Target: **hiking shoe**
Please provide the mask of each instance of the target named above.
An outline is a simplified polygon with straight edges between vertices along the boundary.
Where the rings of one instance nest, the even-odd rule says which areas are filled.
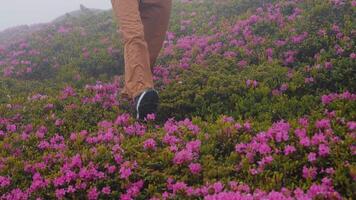
[[[159,102],[159,97],[157,91],[153,89],[149,89],[147,90],[146,90],[135,98],[135,105],[137,116],[135,117],[139,120],[144,120],[147,115],[150,114],[156,114]]]

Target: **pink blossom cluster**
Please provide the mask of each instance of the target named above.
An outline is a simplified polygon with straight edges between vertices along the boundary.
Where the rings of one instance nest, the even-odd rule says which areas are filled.
[[[98,123],[99,130],[95,133],[89,134],[88,133],[86,130],[80,131],[82,132],[78,134],[82,137],[85,137],[85,141],[90,144],[107,143],[118,141],[120,140],[118,132],[115,128],[113,123],[108,121],[105,121],[105,120]],[[73,135],[73,138],[75,139],[79,138],[75,135]]]
[[[113,83],[103,84],[103,83],[99,81],[94,85],[86,85],[85,89],[91,93],[91,96],[87,97],[84,97],[82,100],[83,103],[97,104],[97,103],[101,105],[104,108],[110,108],[114,106],[118,106],[119,104],[118,100],[119,86],[118,82],[114,81]]]
[[[10,185],[11,181],[11,178],[2,176],[0,176],[0,188],[3,188]]]
[[[75,96],[76,94],[76,93],[72,87],[70,86],[66,86],[62,91],[60,95],[59,99],[63,100],[69,98],[67,97]]]
[[[321,99],[322,103],[325,105],[327,105],[337,100],[341,100],[354,101],[356,100],[356,94],[353,94],[347,91],[344,92],[339,94],[335,93],[327,94],[322,96]]]
[[[173,81],[170,78],[170,72],[168,68],[163,66],[162,66],[158,65],[160,66],[155,66],[153,70],[154,78],[153,76],[154,81],[158,82],[161,81],[162,81],[163,85],[169,84],[169,83]]]
[[[200,36],[194,35],[186,35],[179,38],[175,37],[169,37],[164,52],[167,52],[163,55],[172,55],[175,50],[179,51],[180,49],[184,50],[181,56],[180,67],[185,69],[189,68],[191,62],[194,58],[195,63],[204,63],[204,61],[210,54],[220,54],[229,59],[237,57],[237,52],[229,49],[235,47],[241,48],[244,53],[238,56],[244,56],[245,55],[250,57],[254,55],[254,48],[266,43],[267,38],[257,35],[252,31],[253,27],[260,23],[264,22],[277,23],[280,28],[282,28],[286,25],[287,21],[294,21],[303,11],[299,8],[297,6],[291,16],[283,16],[280,7],[286,6],[281,3],[274,5],[269,4],[266,7],[257,9],[257,15],[251,15],[248,19],[239,20],[232,26],[231,30],[224,31],[224,33],[215,30],[215,33],[211,35]],[[299,34],[297,33],[290,38],[286,38],[284,44],[279,46],[284,46],[289,40],[294,44],[299,44],[306,40],[309,35],[306,31]],[[287,65],[294,63],[297,52],[298,51],[291,50],[284,52],[284,63]],[[273,48],[267,48],[267,56],[270,61],[273,59]],[[249,64],[249,62],[240,58],[238,66],[243,68]],[[220,42],[223,38],[227,38],[231,41],[229,45]],[[188,21],[183,18],[182,23]],[[196,58],[192,57],[194,51]],[[185,27],[190,24],[184,23]],[[176,40],[176,44],[174,44],[174,39]]]
[[[24,167],[25,172],[31,174],[32,180],[28,188],[23,190],[17,188],[10,190],[0,197],[3,199],[27,198],[34,196],[37,192],[51,187],[55,188],[55,195],[58,200],[83,191],[88,199],[99,199],[111,194],[113,188],[109,185],[91,185],[96,181],[104,181],[115,175],[129,183],[124,186],[125,190],[119,195],[121,199],[131,199],[139,196],[144,186],[144,180],[133,179],[140,168],[137,161],[125,158],[125,150],[120,143],[132,137],[142,138],[141,134],[119,134],[127,128],[126,132],[133,127],[140,125],[132,122],[129,114],[121,114],[113,121],[106,120],[100,121],[97,125],[98,131],[90,133],[85,130],[71,133],[68,142],[64,136],[57,134],[52,136],[47,127],[43,125],[35,129],[30,123],[16,129],[11,126],[12,120],[5,118],[0,119],[0,127],[11,127],[2,132],[15,134],[19,130],[38,141],[38,148],[49,153],[43,155],[40,162],[27,161]],[[244,132],[251,133],[251,141],[236,144],[235,149],[239,156],[246,158],[250,164],[248,171],[251,175],[258,175],[269,169],[267,168],[274,163],[276,158],[281,156],[292,158],[299,153],[306,152],[308,162],[301,167],[300,176],[307,180],[314,181],[308,189],[304,190],[299,189],[289,190],[284,188],[280,191],[271,191],[267,192],[257,189],[253,190],[245,184],[231,182],[227,185],[219,181],[201,186],[189,187],[187,182],[169,179],[167,185],[167,190],[162,193],[162,198],[166,199],[183,196],[211,199],[238,198],[245,199],[252,198],[311,199],[318,197],[341,199],[340,194],[333,189],[331,178],[335,173],[335,169],[331,167],[321,167],[317,162],[328,158],[332,152],[332,145],[337,144],[340,140],[333,130],[332,121],[336,116],[326,112],[327,118],[318,119],[313,123],[307,118],[300,118],[298,122],[299,127],[294,129],[291,124],[285,121],[276,122],[268,130],[252,134],[253,126],[248,122],[238,123],[231,117],[226,116],[222,118],[222,122],[234,129],[240,134]],[[164,125],[163,129],[162,143],[172,151],[173,157],[172,163],[179,167],[186,168],[192,176],[198,176],[204,173],[204,167],[200,162],[202,141],[196,138],[200,136],[201,128],[188,119],[177,121],[170,119]],[[113,163],[108,162],[104,164],[93,162],[101,156],[99,150],[100,144],[111,148],[109,156],[113,158]],[[90,159],[84,154],[80,153],[70,156],[64,154],[78,143],[89,147]],[[157,145],[156,138],[152,137],[142,141],[145,149],[156,149],[162,147]],[[6,176],[0,176],[0,187],[7,188],[13,183],[12,179]],[[60,170],[52,178],[44,176],[42,172],[50,169],[55,166]],[[350,132],[356,130],[356,124],[353,120],[344,124]],[[315,128],[312,133],[307,133],[311,126]],[[319,185],[317,176],[324,177]],[[241,170],[241,163],[237,163],[237,170]],[[14,154],[20,156],[21,151]],[[8,138],[12,135],[3,135]]]
[[[3,70],[2,69],[2,73],[4,77],[17,77],[22,76],[26,74],[32,73],[33,69],[37,67],[38,63],[32,61],[32,57],[37,57],[41,55],[39,51],[31,47],[28,41],[24,39],[19,40],[14,42],[8,45],[4,45],[0,47],[0,66]]]
[[[258,86],[258,82],[256,80],[252,80],[248,79],[246,82],[246,86],[248,87],[255,88]]]
[[[345,1],[346,0],[329,0],[331,1],[333,5],[337,6],[341,6],[345,4],[346,4]]]
[[[43,94],[38,93],[36,94],[35,94],[30,97],[28,97],[28,100],[32,101],[41,100],[48,98],[48,96],[47,95],[43,95]]]
[[[150,138],[150,139],[145,140],[143,145],[144,149],[147,149],[145,150],[150,149],[155,149],[156,147],[156,141],[154,139]]]
[[[124,131],[127,135],[132,136],[143,136],[146,132],[146,126],[142,124],[136,122],[135,124],[127,126],[128,127],[124,127]]]
[[[57,31],[58,33],[65,34],[70,33],[72,29],[71,27],[61,26],[60,26]]]
[[[297,66],[300,60],[300,49],[307,40],[315,34],[305,31],[297,31],[293,24],[303,13],[303,8],[298,5],[302,3],[298,1],[288,1],[286,2],[278,2],[274,4],[266,4],[262,7],[256,9],[255,13],[243,19],[232,21],[227,28],[222,31],[217,28],[211,28],[211,34],[198,34],[187,30],[189,25],[192,30],[196,29],[190,24],[191,18],[197,16],[187,13],[183,13],[181,22],[184,26],[185,31],[181,31],[180,35],[171,32],[167,34],[167,39],[164,49],[163,57],[176,56],[179,60],[179,64],[175,63],[170,64],[167,68],[170,72],[170,77],[174,80],[174,72],[176,67],[184,69],[189,69],[192,63],[204,65],[206,61],[212,55],[220,55],[227,59],[236,58],[236,66],[242,69],[250,65],[252,60],[263,63],[265,58],[270,62],[277,61],[284,65],[292,67]],[[336,36],[338,40],[334,41],[335,55],[343,56],[347,48],[343,41],[350,40],[350,33],[346,33],[336,24],[328,30],[324,28],[317,33],[327,37],[332,37]],[[281,30],[288,30],[289,36],[282,38],[271,38],[267,35],[261,36],[253,29],[263,23],[267,23],[271,26],[276,26]],[[283,13],[283,9],[287,7],[292,7],[292,13],[288,15]],[[309,84],[314,82],[314,77],[305,77],[305,83]],[[319,65],[319,58],[315,57],[315,59],[308,64],[312,65]],[[333,65],[327,61],[324,65],[326,69],[332,69]],[[346,1],[329,1],[333,4],[342,5]],[[259,52],[261,48],[265,48],[265,56],[259,56]],[[280,95],[282,91],[274,90],[273,95]],[[351,51],[350,58],[352,59],[354,54]],[[226,40],[230,42],[220,42]]]
[[[30,124],[25,126],[22,134],[27,135],[25,139],[27,141],[33,134],[38,141],[38,148],[49,153],[52,149],[54,154],[43,154],[43,162],[35,162],[29,161],[24,168],[25,172],[32,174],[32,183],[26,190],[16,189],[10,190],[5,194],[0,195],[1,199],[27,199],[31,196],[35,196],[36,192],[55,186],[55,195],[57,199],[63,199],[80,191],[87,192],[87,199],[97,199],[101,196],[110,195],[111,191],[110,185],[100,188],[96,186],[92,187],[90,185],[94,181],[107,179],[109,174],[117,173],[123,179],[128,180],[137,166],[136,161],[125,161],[122,156],[123,152],[119,144],[121,136],[117,132],[117,125],[129,126],[126,119],[127,114],[123,114],[118,116],[114,122],[104,120],[98,123],[98,131],[94,134],[84,130],[77,133],[73,132],[70,136],[70,141],[66,141],[62,135],[56,134],[52,137],[47,137],[52,133],[48,133],[47,127],[43,125],[36,129]],[[94,146],[90,150],[91,156],[98,156],[98,151],[94,145],[99,142],[110,143],[113,145],[112,150],[112,154],[117,165],[106,164],[104,169],[99,165],[91,161],[87,162],[84,154],[77,154],[71,157],[64,154],[68,149],[72,142],[83,142],[84,140],[86,144]],[[140,191],[143,186],[143,181],[137,181],[127,184],[126,192],[121,195],[120,199],[131,199],[140,194]],[[40,173],[58,164],[60,164],[60,169],[57,175],[53,178],[46,178]],[[0,176],[0,187],[6,188],[11,185],[11,179],[5,176]],[[11,127],[10,120],[1,117],[0,129],[3,125]],[[5,132],[10,133],[18,130],[10,128]],[[19,152],[19,155],[13,154],[18,157],[23,153]]]
[[[340,194],[334,190],[332,180],[328,178],[323,178],[320,184],[314,183],[308,190],[304,192],[301,188],[297,188],[293,190],[290,190],[286,188],[283,188],[279,191],[274,191],[266,192],[262,190],[257,189],[253,191],[248,185],[231,181],[226,185],[220,182],[216,182],[199,187],[196,188],[188,186],[185,182],[175,182],[172,178],[168,178],[167,183],[168,192],[163,192],[163,199],[169,199],[176,198],[180,196],[193,197],[197,198],[202,197],[207,200],[223,200],[227,199],[232,200],[244,200],[265,199],[272,200],[277,199],[286,200],[290,200],[294,199],[303,200],[318,198],[335,199],[342,199]]]

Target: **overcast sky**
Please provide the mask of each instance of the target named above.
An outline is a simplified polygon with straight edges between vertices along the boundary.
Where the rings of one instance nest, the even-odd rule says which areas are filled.
[[[111,8],[111,0],[0,0],[0,31],[13,26],[46,22],[48,22],[65,13],[68,12],[79,9],[80,3],[90,8],[94,8],[107,9]]]

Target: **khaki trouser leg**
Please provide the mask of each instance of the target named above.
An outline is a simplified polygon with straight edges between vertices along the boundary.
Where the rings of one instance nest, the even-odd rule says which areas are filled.
[[[120,25],[120,30],[124,43],[125,75],[125,85],[123,93],[128,95],[129,97],[134,98],[147,88],[154,88],[152,72],[152,68],[162,46],[167,29],[171,6],[171,0],[144,0],[140,5],[139,0],[112,0],[113,10]]]
[[[141,19],[143,23],[144,27],[145,40],[147,41],[150,57],[150,62],[151,70],[153,70],[154,65],[157,58],[162,47],[166,34],[168,28],[171,11],[172,4],[172,0],[142,0],[139,10],[140,10]]]

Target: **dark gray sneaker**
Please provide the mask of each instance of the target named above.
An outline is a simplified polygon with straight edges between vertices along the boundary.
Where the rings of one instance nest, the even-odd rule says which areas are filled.
[[[150,114],[156,114],[159,102],[159,98],[158,93],[156,90],[152,89],[147,89],[149,90],[146,90],[136,97],[135,98],[135,107],[137,115],[136,118],[139,120],[144,120],[147,115]]]

